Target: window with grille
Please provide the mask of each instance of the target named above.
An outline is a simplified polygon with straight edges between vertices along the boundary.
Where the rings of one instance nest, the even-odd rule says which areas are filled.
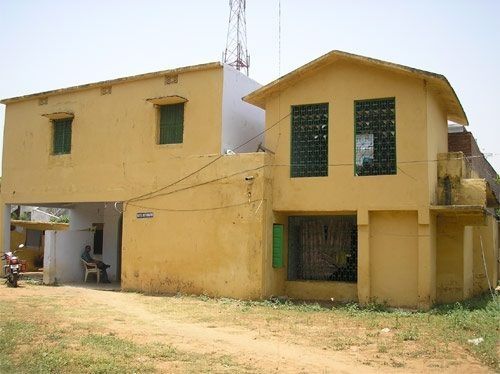
[[[159,140],[159,144],[174,144],[183,142],[183,132],[184,110],[184,102],[179,104],[165,105],[160,106]]]
[[[385,175],[396,174],[396,134],[395,111],[395,98],[387,98],[385,99],[361,100],[354,102],[355,118],[355,131],[356,135],[355,140],[356,144],[355,159],[355,172],[357,176],[374,175]]]
[[[328,102],[321,104],[316,104],[292,106],[291,115],[291,177],[319,177],[328,175]]]
[[[356,216],[289,216],[289,231],[288,272],[288,280],[307,280],[357,282],[357,227]]]
[[[72,125],[72,118],[67,119],[53,120],[53,154],[57,155],[60,154],[67,154],[71,153],[71,147]]]

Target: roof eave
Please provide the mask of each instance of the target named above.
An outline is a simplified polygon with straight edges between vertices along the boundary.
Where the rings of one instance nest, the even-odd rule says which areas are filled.
[[[38,98],[63,94],[90,89],[130,82],[140,80],[152,78],[164,75],[178,74],[183,73],[220,68],[223,66],[220,62],[210,62],[208,63],[200,64],[153,72],[108,80],[74,86],[58,89],[31,94],[9,98],[0,100],[0,103],[6,105],[11,103],[29,100]]]
[[[422,78],[437,81],[444,85],[449,92],[457,108],[453,111],[448,109],[448,120],[464,125],[468,125],[468,120],[464,110],[453,88],[445,76],[439,74],[410,67],[368,57],[353,54],[336,50],[334,50],[326,54],[275,80],[242,98],[243,100],[260,108],[265,109],[266,98],[278,90],[280,85],[285,88],[302,77],[304,74],[309,73],[328,64],[333,57],[349,59],[365,63],[371,63],[384,68],[389,69],[396,70],[402,73],[416,75]]]

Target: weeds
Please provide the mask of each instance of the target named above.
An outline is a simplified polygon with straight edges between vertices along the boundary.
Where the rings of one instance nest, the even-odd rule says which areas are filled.
[[[498,367],[499,361],[496,352],[500,322],[500,309],[499,304],[500,300],[499,296],[495,296],[492,300],[489,295],[481,296],[459,303],[438,306],[430,312],[435,315],[442,316],[446,324],[441,328],[450,332],[454,340],[463,345],[469,350],[476,354],[482,361],[494,367]],[[481,337],[485,340],[477,345],[471,345],[467,340]]]
[[[417,327],[415,326],[409,326],[411,327],[400,332],[397,336],[403,341],[415,341],[418,339],[419,335],[419,331]]]
[[[141,297],[141,301],[161,318],[174,319],[182,322],[203,324],[204,327],[235,326],[255,331],[264,338],[273,337],[287,343],[316,347],[331,351],[348,350],[355,346],[362,356],[366,347],[377,352],[367,362],[371,365],[384,365],[398,368],[405,367],[407,361],[418,358],[428,360],[428,368],[436,358],[446,367],[457,354],[457,344],[465,348],[493,368],[499,367],[496,352],[500,322],[498,300],[482,297],[465,302],[439,306],[426,313],[387,308],[386,304],[373,300],[365,307],[355,303],[327,305],[314,302],[296,302],[282,297],[259,301],[246,301],[227,298],[214,298],[204,295],[193,297],[179,294],[171,297]],[[91,310],[70,305],[71,298],[61,299],[55,290],[47,296],[25,296],[8,303],[0,300],[0,372],[46,373],[55,372],[82,373],[119,373],[167,371],[174,366],[184,372],[223,371],[251,371],[245,366],[239,366],[237,356],[212,353],[204,354],[183,350],[163,341],[140,343],[134,340],[136,335],[126,335],[127,327],[119,329],[107,325],[107,321],[119,321],[124,324],[130,321],[130,316],[115,311],[112,317],[104,304],[92,307],[92,319],[81,320]],[[484,339],[479,345],[472,345],[466,340],[480,337]],[[22,348],[22,358],[12,353]],[[38,319],[33,319],[34,310]]]

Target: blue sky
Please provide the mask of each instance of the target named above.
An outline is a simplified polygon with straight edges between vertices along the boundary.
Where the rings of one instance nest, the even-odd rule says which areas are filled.
[[[248,47],[251,57],[250,77],[264,84],[288,72],[333,49],[338,49],[444,74],[454,87],[469,118],[470,126],[483,152],[493,154],[487,159],[500,172],[500,121],[496,111],[500,108],[498,101],[500,56],[500,0],[437,0],[429,1],[363,0],[351,1],[329,0],[281,0],[281,67],[278,63],[278,0],[247,0]],[[9,97],[175,67],[220,60],[225,45],[229,9],[227,0],[156,1],[100,0],[71,1],[43,0],[0,0],[0,98]],[[3,130],[4,106],[0,104],[0,125]]]

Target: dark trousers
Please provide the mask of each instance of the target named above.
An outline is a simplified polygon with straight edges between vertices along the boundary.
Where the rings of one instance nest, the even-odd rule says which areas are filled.
[[[96,264],[98,269],[100,269],[101,274],[100,274],[103,281],[105,282],[109,282],[109,280],[106,269],[108,267],[103,262],[99,261],[97,261]]]

